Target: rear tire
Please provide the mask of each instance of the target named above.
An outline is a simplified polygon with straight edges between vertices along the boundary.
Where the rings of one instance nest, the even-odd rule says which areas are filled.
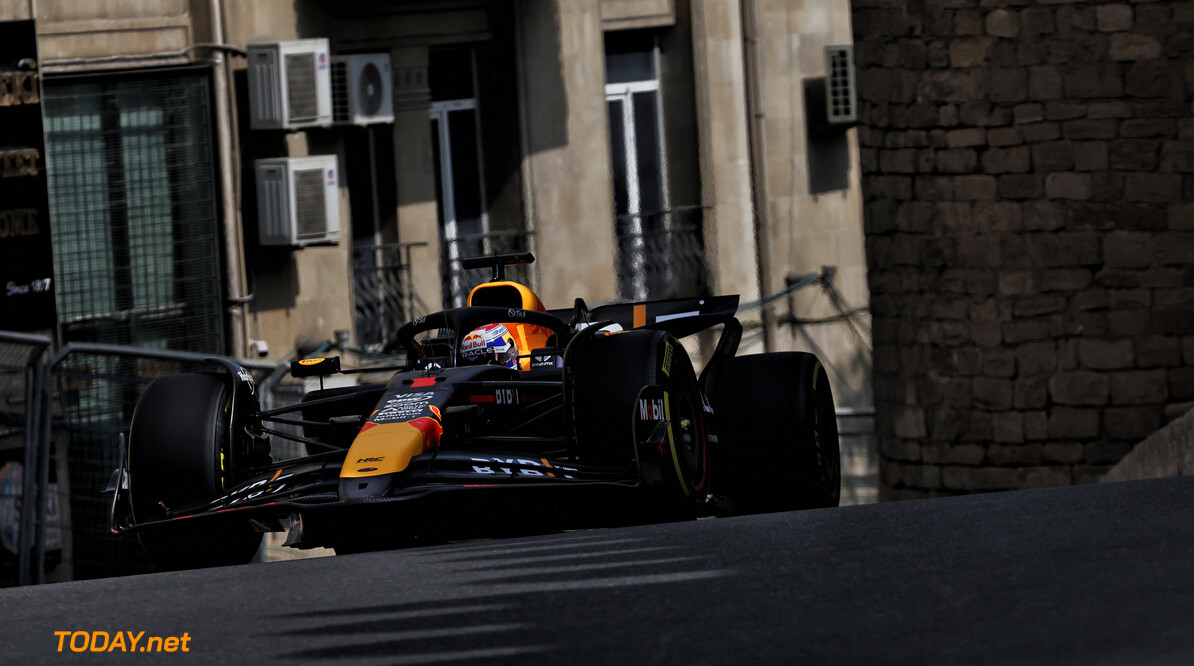
[[[701,408],[702,403],[695,375],[686,351],[676,338],[662,331],[637,330],[609,335],[597,335],[580,351],[573,376],[571,401],[578,459],[583,463],[612,466],[638,464],[647,495],[640,516],[649,520],[680,520],[693,518],[707,498],[709,473],[707,433]],[[661,421],[668,422],[663,443],[653,448],[637,447],[636,439],[643,439],[643,432],[636,433],[636,422],[641,414],[640,393],[646,385],[662,388],[665,413]]]
[[[710,376],[706,389],[718,420],[719,442],[715,453],[719,474],[717,492],[730,498],[736,513],[757,513],[838,506],[840,499],[840,452],[835,410],[827,374],[816,356],[803,351],[749,355],[725,359]]]
[[[209,374],[185,373],[161,378],[150,384],[136,406],[130,428],[129,456],[130,498],[134,521],[138,523],[165,518],[165,507],[171,509],[214,499],[223,493],[232,473],[226,466],[229,443],[230,394],[221,377]],[[165,570],[171,570],[248,563],[260,546],[262,535],[245,523],[223,523],[140,534],[142,546],[156,566]]]

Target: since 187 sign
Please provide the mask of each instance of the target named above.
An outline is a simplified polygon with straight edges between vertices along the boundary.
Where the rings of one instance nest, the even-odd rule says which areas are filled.
[[[52,329],[55,325],[55,308],[45,153],[35,22],[30,20],[17,21],[0,21],[0,330],[25,331]]]

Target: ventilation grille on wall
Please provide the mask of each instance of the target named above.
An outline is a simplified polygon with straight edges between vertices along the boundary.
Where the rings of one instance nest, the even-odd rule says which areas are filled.
[[[851,124],[857,122],[857,108],[852,45],[835,45],[825,47],[827,66],[826,97],[826,121],[831,124]]]
[[[346,123],[350,117],[350,95],[348,79],[348,64],[347,59],[340,57],[333,57],[331,67],[332,112],[334,123],[339,124]]]

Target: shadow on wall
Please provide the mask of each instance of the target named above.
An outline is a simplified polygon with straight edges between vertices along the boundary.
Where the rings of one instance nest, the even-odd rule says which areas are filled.
[[[849,145],[846,130],[839,126],[829,125],[826,115],[826,77],[803,79],[807,141],[807,155],[809,179],[809,192],[814,195],[849,189]]]
[[[477,105],[480,134],[452,135],[450,142],[457,190],[476,177],[456,168],[457,164],[470,162],[460,141],[478,141],[486,209],[495,228],[518,228],[521,224],[521,164],[524,152],[530,155],[568,145],[568,109],[561,57],[561,19],[556,3],[523,3],[510,0],[495,0],[484,4],[490,39],[479,41],[455,41],[473,39],[465,33],[455,33],[455,13],[467,13],[464,9],[436,8],[433,3],[343,3],[329,7],[323,0],[295,0],[298,36],[305,38],[330,37],[336,54],[425,45],[437,53],[465,48],[473,50],[472,66],[458,58],[431,58],[425,80],[426,89],[411,92],[416,97],[431,96],[431,103],[463,100],[471,93]],[[422,33],[383,38],[371,35],[368,42],[336,43],[336,26],[340,23],[359,22],[366,15],[387,23],[396,21],[425,26]],[[421,191],[406,191],[404,205],[437,201],[437,189],[430,186]],[[428,106],[427,127],[431,132],[431,110]],[[418,110],[417,106],[407,106],[406,111]]]

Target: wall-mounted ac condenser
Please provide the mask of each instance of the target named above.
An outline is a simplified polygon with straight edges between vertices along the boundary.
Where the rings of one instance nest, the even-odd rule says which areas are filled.
[[[331,74],[333,120],[334,124],[365,125],[379,123],[392,123],[394,119],[393,108],[393,86],[389,54],[385,53],[333,56]]]
[[[288,130],[330,125],[332,121],[329,47],[327,39],[303,40],[250,44],[247,49],[248,67],[247,76],[250,104],[250,123],[252,129],[281,129]]]
[[[276,245],[298,247],[315,244],[336,244],[340,239],[340,205],[338,191],[338,168],[335,154],[305,157],[263,159],[255,161],[258,204],[259,240],[262,245]]]

